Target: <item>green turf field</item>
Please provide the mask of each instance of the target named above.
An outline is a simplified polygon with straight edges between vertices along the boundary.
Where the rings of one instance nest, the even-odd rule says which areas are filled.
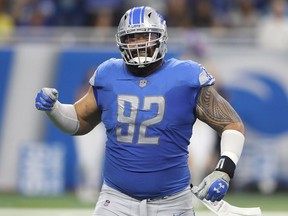
[[[84,203],[77,199],[77,197],[72,193],[68,193],[64,195],[58,196],[47,197],[43,196],[23,196],[15,194],[1,194],[0,192],[0,208],[6,207],[9,208],[93,208],[95,204],[90,204]]]
[[[68,193],[64,195],[55,197],[31,197],[23,196],[15,194],[0,194],[0,208],[69,208],[86,209],[84,208],[94,209],[94,203],[86,204],[78,200],[76,196],[72,193]],[[225,198],[226,201],[233,205],[240,207],[260,207],[264,211],[281,211],[288,212],[288,193],[278,193],[271,195],[264,195],[253,193],[229,193]]]
[[[93,214],[93,210],[83,209],[43,209],[45,208],[39,209],[29,209],[27,208],[23,209],[17,208],[19,209],[1,209],[0,207],[0,215],[3,216],[20,216],[18,215],[25,216],[92,216]],[[263,216],[287,216],[287,212],[262,212]],[[196,211],[196,216],[215,216],[215,214],[211,212],[206,210],[207,211]]]
[[[276,193],[272,195],[267,195],[256,193],[231,193],[224,197],[226,201],[233,205],[241,207],[254,207],[259,206],[264,211],[287,211],[287,216],[288,214],[288,193]]]
[[[76,196],[72,193],[68,193],[62,196],[54,197],[30,197],[13,194],[0,194],[0,216],[20,216],[18,215],[26,216],[66,216],[91,216],[93,212],[95,205],[94,203],[86,204],[78,200]],[[271,195],[263,195],[252,193],[229,193],[225,198],[226,201],[232,205],[239,207],[260,207],[264,216],[288,216],[288,193],[279,193]],[[195,202],[195,211],[197,216],[216,216],[199,202]],[[197,201],[196,197],[194,201]]]

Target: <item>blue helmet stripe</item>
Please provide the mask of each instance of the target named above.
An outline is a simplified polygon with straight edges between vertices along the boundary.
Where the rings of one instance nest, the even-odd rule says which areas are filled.
[[[130,13],[129,25],[130,24],[140,24],[144,22],[144,17],[145,7],[136,7],[132,9]]]

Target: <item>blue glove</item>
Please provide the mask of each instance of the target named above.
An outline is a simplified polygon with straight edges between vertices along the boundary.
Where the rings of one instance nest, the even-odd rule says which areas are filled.
[[[213,202],[216,201],[220,201],[224,197],[227,192],[229,187],[230,177],[225,172],[219,171],[214,171],[206,177],[204,179],[199,185],[198,187],[193,187],[193,192],[199,199],[203,200],[204,198]]]
[[[52,88],[42,88],[37,94],[36,98],[35,99],[35,107],[39,110],[47,111],[51,111],[52,110],[54,105],[58,98],[58,92],[56,89]]]

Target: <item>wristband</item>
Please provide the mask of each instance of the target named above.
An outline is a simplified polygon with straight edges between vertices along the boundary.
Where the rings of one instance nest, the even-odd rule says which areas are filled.
[[[236,167],[235,163],[228,157],[226,156],[221,156],[221,157],[215,169],[216,171],[220,171],[224,172],[228,174],[230,178],[233,178]]]
[[[242,153],[243,148],[245,140],[245,138],[243,134],[237,130],[229,129],[230,130],[226,130],[222,133],[221,140],[221,157],[217,165],[215,170],[220,171],[222,171],[228,174],[230,178],[233,178],[236,167]]]

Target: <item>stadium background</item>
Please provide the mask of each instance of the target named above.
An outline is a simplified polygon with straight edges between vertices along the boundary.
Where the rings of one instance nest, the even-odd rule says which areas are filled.
[[[91,207],[79,203],[73,197],[73,192],[79,180],[77,165],[77,153],[75,147],[75,139],[62,133],[51,124],[46,116],[36,111],[34,107],[34,99],[38,90],[45,86],[53,86],[59,90],[61,103],[73,103],[79,88],[89,72],[106,59],[120,56],[115,44],[114,36],[116,29],[113,23],[106,27],[75,24],[71,27],[43,23],[38,26],[16,22],[12,29],[0,26],[0,160],[0,207],[11,208],[32,207],[51,208],[72,207],[63,200],[71,201],[76,208]],[[247,128],[246,145],[231,188],[231,201],[244,206],[254,203],[268,210],[288,211],[283,200],[287,202],[288,176],[288,99],[287,95],[288,89],[287,61],[288,49],[283,41],[281,48],[272,46],[262,45],[257,26],[226,27],[197,25],[191,26],[178,26],[167,13],[167,20],[174,24],[168,29],[169,39],[168,43],[169,53],[166,58],[174,57],[199,61],[212,73],[225,92],[229,92],[229,100],[240,115]],[[261,19],[269,13],[269,7],[267,1],[250,1],[257,5],[263,2]],[[120,1],[110,1],[116,8]],[[272,31],[270,37],[280,33]],[[160,3],[156,7],[163,10]],[[39,197],[43,198],[43,203],[39,202]],[[271,206],[267,199],[273,200]],[[210,2],[226,2],[224,1],[206,1]],[[50,196],[53,198],[49,206]],[[37,1],[46,3],[51,1]],[[56,202],[64,204],[58,206]]]

